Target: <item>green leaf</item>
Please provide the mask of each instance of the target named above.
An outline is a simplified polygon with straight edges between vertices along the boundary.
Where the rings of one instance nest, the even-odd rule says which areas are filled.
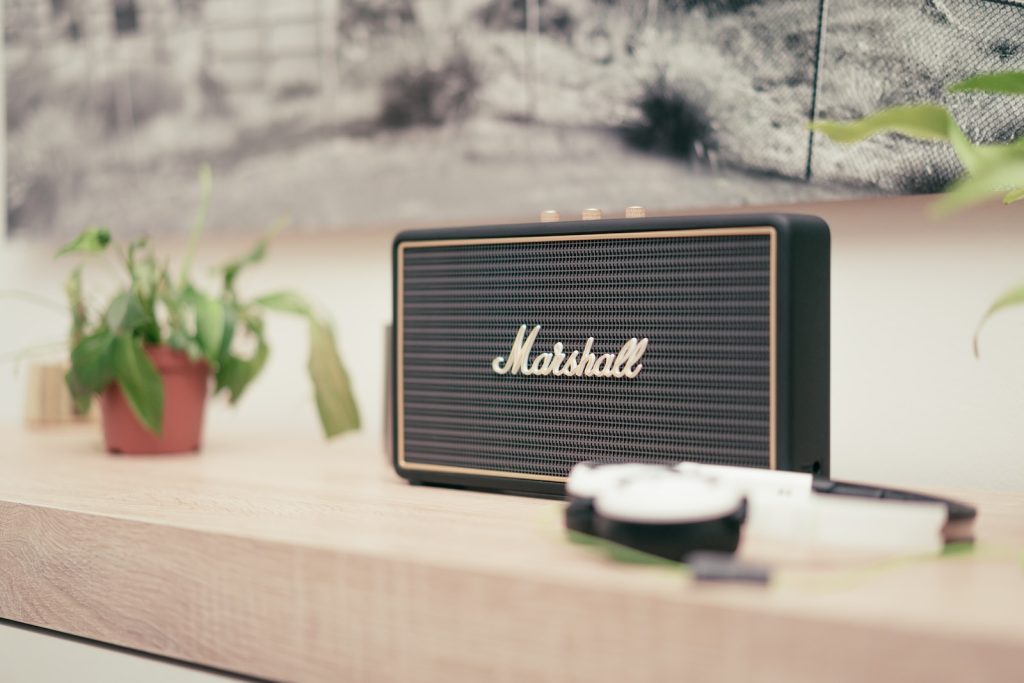
[[[207,359],[205,353],[199,342],[179,330],[172,330],[169,334],[166,342],[169,347],[185,352],[189,359],[194,362],[203,359]]]
[[[289,219],[281,219],[271,227],[264,237],[259,240],[249,251],[241,257],[227,263],[220,269],[224,277],[224,288],[228,291],[233,291],[235,281],[241,270],[247,266],[255,264],[263,260],[267,253],[271,241],[288,223]]]
[[[78,415],[86,415],[90,409],[93,392],[83,386],[75,374],[73,369],[69,369],[65,375],[65,382],[74,402],[74,412]]]
[[[999,94],[1024,94],[1024,72],[1015,72],[1009,71],[975,75],[952,85],[948,87],[948,92],[983,92]]]
[[[113,380],[113,364],[112,355],[114,338],[109,332],[103,331],[84,338],[75,345],[71,352],[71,367],[65,375],[65,381],[74,400],[76,413],[83,415],[88,412],[92,395],[101,391]]]
[[[231,291],[234,286],[234,282],[238,274],[245,266],[257,263],[265,257],[269,242],[265,239],[259,242],[252,250],[242,257],[230,262],[221,268],[224,276],[224,286],[226,290]]]
[[[56,254],[57,257],[72,253],[93,253],[103,251],[111,241],[111,236],[108,229],[100,227],[92,227],[83,231],[71,241],[63,246]]]
[[[133,287],[143,300],[154,297],[156,288],[161,279],[162,274],[152,251],[145,253],[140,260],[136,254],[137,244],[133,243],[129,248],[127,259],[127,264]]]
[[[113,347],[113,364],[114,376],[137,419],[150,431],[157,435],[162,433],[163,422],[164,390],[161,378],[152,362],[145,353],[140,342],[127,335],[116,336]]]
[[[197,338],[205,357],[210,361],[216,364],[221,351],[221,347],[225,332],[225,309],[221,302],[208,296],[199,294],[195,302]]]
[[[345,431],[358,428],[360,423],[357,407],[353,398],[348,377],[337,351],[333,334],[330,327],[315,317],[309,304],[301,295],[287,291],[280,291],[260,297],[252,303],[265,309],[300,315],[309,320],[310,348],[309,371],[315,388],[315,397],[322,426],[327,437],[332,437]]]
[[[838,122],[822,121],[811,124],[810,128],[821,132],[837,142],[848,143],[860,141],[874,135],[893,132],[924,140],[946,141],[950,143],[964,168],[969,174],[978,174],[987,167],[1019,154],[1024,145],[1024,139],[1007,144],[974,145],[965,135],[953,116],[943,106],[932,104],[918,104],[892,107],[850,122]]]
[[[1003,198],[1003,204],[1009,204],[1019,201],[1024,200],[1024,187],[1020,187],[1006,193]]]
[[[951,144],[966,171],[971,174],[977,174],[989,166],[1002,163],[1005,159],[1020,155],[1022,148],[1015,143],[1003,144],[973,145],[958,128],[951,136]]]
[[[231,345],[239,318],[239,313],[238,306],[232,302],[222,302],[224,310],[224,328],[220,348],[217,354],[218,359],[223,358],[229,355]]]
[[[605,553],[610,559],[620,562],[631,564],[638,564],[660,566],[668,568],[680,568],[682,563],[651,554],[613,542],[603,538],[575,531],[568,531],[567,538],[572,543],[590,547],[599,552]]]
[[[306,300],[300,295],[296,293],[288,291],[281,291],[262,296],[256,299],[254,303],[267,309],[276,311],[296,314],[309,317],[311,314],[311,308]]]
[[[109,331],[102,331],[82,339],[71,351],[71,368],[70,372],[74,375],[77,385],[89,393],[95,393],[103,390],[114,378],[113,355],[115,337]]]
[[[170,279],[165,277],[158,291],[158,301],[162,303],[166,313],[165,335],[167,344],[173,348],[186,352],[191,361],[195,361],[203,357],[202,351],[188,328],[184,313],[186,304],[191,305],[192,302],[187,300],[187,295],[169,287]]]
[[[938,213],[946,213],[978,203],[997,194],[1005,193],[1024,187],[1024,152],[1017,148],[1011,153],[994,162],[988,163],[970,175],[956,182],[936,204],[934,210]]]
[[[229,355],[223,358],[219,369],[216,375],[217,391],[227,388],[229,394],[229,399],[232,404],[237,402],[247,387],[263,368],[269,353],[269,349],[261,335],[258,335],[258,347],[252,358],[245,359]]]
[[[149,243],[148,237],[143,237],[132,241],[128,246],[127,250],[121,252],[122,259],[133,283],[137,285],[139,274],[137,271],[137,255],[139,251],[145,249]],[[151,269],[155,269],[155,260],[151,250],[147,259],[151,265]]]
[[[838,142],[847,143],[856,142],[878,134],[895,132],[919,139],[945,141],[950,143],[965,169],[970,173],[976,173],[987,164],[994,163],[1011,152],[1008,145],[974,145],[964,134],[954,118],[943,106],[931,104],[897,106],[883,110],[860,119],[843,123],[824,121],[812,124],[810,129],[819,131]]]
[[[1008,290],[1001,295],[992,303],[979,322],[974,337],[973,344],[975,356],[979,356],[979,345],[978,345],[980,333],[984,325],[994,314],[1007,308],[1024,305],[1024,284],[1020,284],[1015,287]]]
[[[352,394],[348,377],[337,351],[333,332],[325,323],[310,318],[310,355],[308,368],[314,385],[316,401],[325,435],[329,438],[348,430],[357,429],[360,423],[357,407]]]
[[[837,142],[846,143],[856,142],[878,134],[893,132],[924,140],[950,140],[949,132],[951,128],[959,128],[954,119],[943,106],[932,104],[918,104],[891,107],[856,120],[845,122],[821,121],[810,124],[810,128],[826,135]]]
[[[108,327],[116,334],[130,333],[143,325],[150,320],[142,306],[137,295],[131,291],[119,293],[110,303],[105,318]]]

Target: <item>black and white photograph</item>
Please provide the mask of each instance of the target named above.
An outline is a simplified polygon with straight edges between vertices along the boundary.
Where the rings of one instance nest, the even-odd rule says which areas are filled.
[[[69,234],[98,221],[135,233],[179,231],[180,206],[195,197],[196,168],[208,162],[217,178],[212,229],[255,232],[282,218],[308,231],[532,219],[541,211],[642,205],[660,211],[939,190],[956,172],[950,154],[920,142],[882,140],[847,148],[813,136],[807,126],[815,117],[844,118],[942,93],[942,85],[975,70],[1024,65],[1024,9],[1006,2],[932,0],[908,3],[795,0],[134,0],[5,0],[7,217],[10,235]],[[982,137],[1007,137],[1012,117],[989,116],[982,102],[966,113],[969,129]]]

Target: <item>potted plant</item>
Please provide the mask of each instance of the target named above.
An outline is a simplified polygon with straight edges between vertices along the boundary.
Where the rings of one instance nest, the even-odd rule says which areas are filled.
[[[943,106],[931,102],[890,107],[853,121],[843,122],[823,121],[811,124],[812,129],[823,133],[835,141],[846,143],[856,142],[874,135],[893,132],[919,139],[946,142],[952,146],[965,172],[963,176],[952,184],[936,205],[937,212],[949,212],[999,195],[1007,205],[1024,199],[1024,134],[1008,142],[996,144],[974,144],[967,137],[951,113]],[[981,92],[994,95],[1024,96],[1024,72],[996,72],[976,75],[947,87],[949,93]],[[1007,290],[992,303],[982,317],[974,338],[974,352],[978,354],[978,331],[994,313],[1012,306],[1024,305],[1024,283]]]
[[[264,332],[266,312],[279,312],[300,316],[308,322],[310,345],[308,365],[323,430],[328,437],[359,427],[358,413],[331,328],[300,295],[289,291],[272,292],[249,300],[240,296],[235,286],[241,271],[265,258],[271,234],[259,241],[249,252],[217,269],[219,283],[214,292],[202,288],[191,278],[191,268],[203,230],[212,187],[212,175],[207,167],[200,172],[201,200],[183,261],[174,273],[167,259],[160,259],[146,238],[138,239],[124,246],[112,241],[107,228],[90,227],[60,249],[57,256],[66,258],[112,252],[128,279],[101,308],[93,308],[83,292],[82,263],[75,267],[65,284],[71,314],[70,367],[65,380],[81,412],[98,395],[107,450],[122,453],[172,453],[200,449],[204,406],[211,379],[214,393],[227,392],[231,404],[236,402],[265,365],[269,351]]]

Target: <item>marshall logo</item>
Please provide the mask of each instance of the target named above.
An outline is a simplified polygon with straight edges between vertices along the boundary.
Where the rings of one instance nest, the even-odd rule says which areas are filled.
[[[527,325],[521,325],[507,357],[495,357],[491,364],[493,372],[500,375],[511,374],[569,377],[635,378],[644,367],[639,362],[648,347],[648,339],[631,338],[624,343],[616,355],[609,353],[596,355],[592,350],[595,339],[591,337],[587,339],[582,352],[575,350],[567,354],[564,349],[564,344],[560,342],[554,344],[552,351],[538,354],[531,359],[530,354],[541,329],[540,325],[534,326],[527,336]]]

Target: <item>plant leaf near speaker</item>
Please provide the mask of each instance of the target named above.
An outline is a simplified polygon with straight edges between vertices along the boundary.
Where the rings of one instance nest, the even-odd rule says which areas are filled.
[[[896,133],[923,140],[946,142],[952,146],[964,170],[963,176],[952,183],[935,207],[937,212],[945,213],[979,203],[994,196],[1001,196],[1004,203],[1009,204],[1024,200],[1024,134],[1006,142],[991,144],[976,144],[970,141],[948,109],[939,104],[923,103],[890,107],[856,120],[844,122],[821,121],[810,124],[811,129],[821,132],[837,142],[852,143],[883,133]],[[985,93],[995,96],[1024,96],[1024,72],[996,72],[975,75],[947,87],[948,93]],[[983,326],[992,315],[1007,308],[1024,305],[1024,284],[1020,284],[1001,294],[989,307],[982,317],[974,336],[974,353],[978,356],[978,336]]]
[[[301,317],[308,323],[310,343],[309,369],[323,431],[328,438],[359,426],[358,412],[330,326],[299,293],[282,290],[251,299],[243,298],[236,289],[237,278],[244,269],[263,260],[275,229],[241,257],[218,268],[219,289],[214,294],[194,283],[191,273],[212,190],[212,175],[206,166],[200,174],[202,197],[178,277],[173,277],[168,258],[159,257],[147,239],[138,239],[125,246],[113,241],[107,228],[88,228],[58,251],[57,257],[76,257],[89,261],[112,255],[127,275],[127,282],[100,308],[83,292],[81,263],[72,270],[65,287],[71,314],[71,367],[66,377],[69,389],[83,412],[95,395],[101,395],[108,448],[119,451],[162,452],[197,449],[208,376],[215,378],[215,393],[226,392],[233,405],[262,370],[269,354],[264,321],[266,312],[280,312]],[[128,446],[119,446],[112,422],[120,405],[121,420],[136,420]],[[199,401],[198,409],[185,410],[194,424],[183,424],[176,401]],[[169,432],[191,429],[196,435],[185,438]]]

